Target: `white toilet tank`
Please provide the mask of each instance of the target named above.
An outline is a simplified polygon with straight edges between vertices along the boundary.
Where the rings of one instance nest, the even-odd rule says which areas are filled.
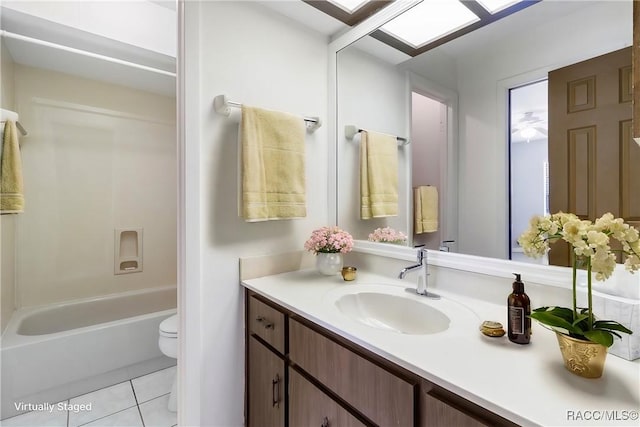
[[[177,358],[177,335],[178,317],[177,314],[162,321],[159,326],[159,347],[163,354],[169,357]]]

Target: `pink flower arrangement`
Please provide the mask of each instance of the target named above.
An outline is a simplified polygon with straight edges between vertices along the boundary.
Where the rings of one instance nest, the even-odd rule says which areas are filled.
[[[390,227],[376,228],[373,233],[369,234],[368,240],[374,242],[379,242],[399,244],[404,243],[407,239],[407,235],[401,232],[397,231]]]
[[[331,227],[324,227],[314,230],[310,238],[305,243],[304,248],[310,252],[319,253],[346,253],[352,250],[354,242],[352,236],[347,232],[335,226]]]

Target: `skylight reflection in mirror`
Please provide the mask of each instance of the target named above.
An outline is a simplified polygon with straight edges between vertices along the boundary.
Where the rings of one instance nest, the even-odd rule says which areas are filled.
[[[478,3],[492,14],[500,11],[508,7],[520,2],[522,0],[476,0]]]
[[[356,10],[363,6],[364,4],[369,3],[370,0],[327,0],[332,3],[346,11],[352,14]]]
[[[381,27],[382,30],[416,48],[463,28],[481,19],[458,1],[446,0],[424,0],[424,1]]]

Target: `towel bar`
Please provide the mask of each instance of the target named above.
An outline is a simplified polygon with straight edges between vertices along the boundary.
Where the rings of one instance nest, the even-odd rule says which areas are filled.
[[[22,136],[26,136],[29,134],[26,130],[19,122],[19,115],[15,112],[8,110],[0,109],[0,122],[4,123],[8,120],[12,121],[15,123],[18,130]]]
[[[219,95],[214,98],[214,108],[217,113],[225,116],[229,116],[231,111],[231,107],[240,108],[242,107],[242,104],[237,102],[228,100],[225,95]],[[317,129],[322,125],[321,119],[318,117],[303,117],[308,131],[313,132]]]
[[[352,125],[346,125],[345,128],[345,135],[348,140],[353,140],[356,134],[361,132],[364,130]],[[410,142],[407,138],[401,137],[396,137],[398,145],[399,146],[404,146],[409,144]]]

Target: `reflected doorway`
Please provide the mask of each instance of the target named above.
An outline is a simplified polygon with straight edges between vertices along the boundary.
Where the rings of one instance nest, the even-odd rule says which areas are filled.
[[[447,147],[448,139],[448,107],[446,103],[427,94],[412,91],[411,106],[411,133],[412,185],[414,189],[421,186],[430,186],[436,188],[438,195],[438,225],[436,231],[417,234],[414,223],[413,246],[423,245],[427,248],[436,250],[444,248],[442,230],[445,229],[443,222],[447,220],[443,214],[445,187],[448,159]],[[455,241],[449,239],[446,243],[446,251],[455,251]]]
[[[549,173],[548,150],[548,83],[547,79],[510,89],[509,94],[509,179],[510,183],[509,206],[510,227],[509,232],[509,259],[524,262],[548,264],[548,258],[536,259],[526,257],[517,242],[518,237],[525,231],[533,215],[545,215],[549,213]]]

